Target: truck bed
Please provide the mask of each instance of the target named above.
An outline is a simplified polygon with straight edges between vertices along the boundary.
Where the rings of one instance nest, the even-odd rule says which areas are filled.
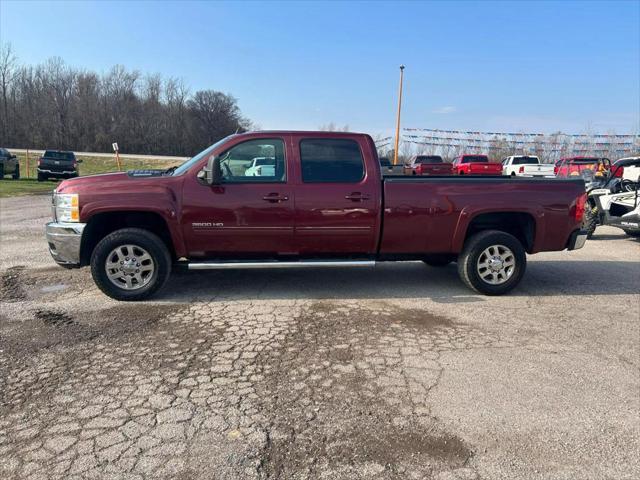
[[[575,219],[571,217],[571,209],[577,199],[584,191],[584,182],[580,179],[570,179],[566,180],[502,176],[410,176],[392,175],[383,177],[383,226],[379,247],[380,256],[409,255],[424,253],[459,253],[463,247],[464,237],[471,222],[481,219],[483,214],[511,214],[526,215],[534,225],[529,253],[566,249],[567,236],[575,226]],[[567,235],[558,235],[559,232],[567,232]]]

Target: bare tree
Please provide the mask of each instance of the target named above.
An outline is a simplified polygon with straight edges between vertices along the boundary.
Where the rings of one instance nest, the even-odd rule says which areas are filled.
[[[60,148],[90,151],[108,151],[112,142],[117,141],[123,151],[139,153],[184,155],[193,154],[228,134],[251,128],[251,122],[243,116],[234,97],[212,90],[203,90],[192,95],[183,80],[170,78],[164,81],[158,74],[144,75],[117,65],[103,75],[70,67],[57,57],[37,66],[19,65],[9,45],[0,47],[0,132],[3,145],[20,148]]]
[[[11,44],[4,45],[0,44],[0,88],[2,92],[2,117],[1,121],[2,133],[3,138],[7,138],[9,134],[9,106],[8,102],[9,90],[14,77],[17,63],[17,58],[13,52]]]

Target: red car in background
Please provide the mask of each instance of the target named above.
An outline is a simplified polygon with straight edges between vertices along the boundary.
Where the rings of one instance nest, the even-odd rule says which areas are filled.
[[[461,175],[502,175],[502,163],[491,163],[487,155],[478,155],[472,154],[470,155],[462,155],[455,158],[452,164],[454,174]]]
[[[451,164],[443,161],[442,157],[437,155],[416,155],[410,159],[409,163],[405,165],[405,174],[422,175],[451,175],[453,172],[453,168]]]

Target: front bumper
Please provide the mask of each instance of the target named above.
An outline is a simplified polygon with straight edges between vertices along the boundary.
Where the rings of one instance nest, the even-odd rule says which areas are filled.
[[[45,226],[45,231],[50,253],[55,261],[59,264],[70,266],[80,266],[80,254],[82,235],[86,224],[80,223],[66,223],[50,222]]]
[[[577,230],[571,234],[567,246],[568,250],[574,250],[582,248],[586,242],[587,238],[587,231]]]

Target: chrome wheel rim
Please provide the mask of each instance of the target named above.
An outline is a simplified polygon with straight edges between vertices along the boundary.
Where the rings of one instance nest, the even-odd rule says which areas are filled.
[[[108,279],[115,285],[120,288],[126,290],[137,290],[147,285],[151,280],[155,271],[155,265],[152,257],[145,249],[137,245],[129,244],[125,244],[117,247],[110,252],[105,261],[105,268]]]
[[[477,272],[481,279],[485,282],[492,285],[499,285],[504,283],[509,280],[515,271],[516,263],[515,257],[512,251],[507,247],[503,245],[492,245],[485,249],[478,258],[477,265]]]

